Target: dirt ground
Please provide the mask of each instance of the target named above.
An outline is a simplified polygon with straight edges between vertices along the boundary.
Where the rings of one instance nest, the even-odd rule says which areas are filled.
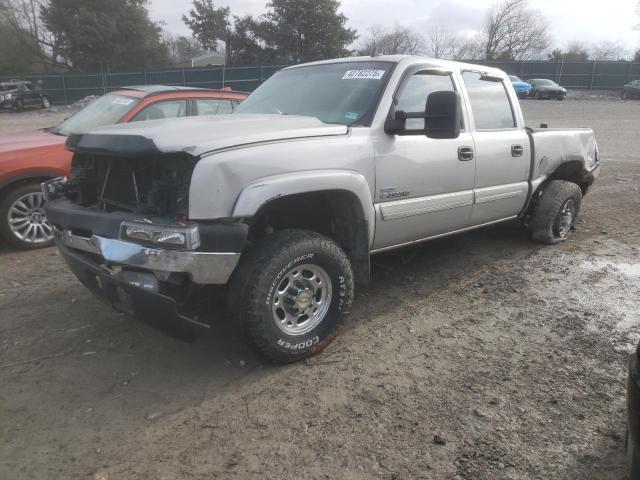
[[[237,340],[224,322],[193,345],[182,343],[106,308],[76,281],[53,248],[28,254],[0,247],[0,479],[396,479],[500,480],[505,479],[624,480],[625,380],[628,357],[640,335],[640,136],[640,103],[601,98],[552,102],[523,101],[529,125],[546,122],[553,126],[593,126],[596,131],[604,166],[602,176],[586,200],[574,237],[556,248],[533,244],[518,223],[511,223],[374,257],[374,277],[370,287],[359,289],[350,318],[337,339],[324,353],[308,361],[284,367],[268,365]],[[6,131],[24,120],[24,127],[56,120],[33,112],[22,115],[0,115],[0,131]]]

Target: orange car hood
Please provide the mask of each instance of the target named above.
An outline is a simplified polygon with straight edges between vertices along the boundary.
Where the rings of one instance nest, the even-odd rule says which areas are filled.
[[[27,132],[11,133],[0,136],[0,155],[6,153],[15,152],[15,151],[32,149],[55,146],[59,145],[63,146],[67,138],[66,136],[57,135],[43,131],[31,131]]]

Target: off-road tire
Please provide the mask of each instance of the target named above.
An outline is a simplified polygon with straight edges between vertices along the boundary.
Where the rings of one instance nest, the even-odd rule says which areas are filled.
[[[353,272],[346,254],[335,242],[325,236],[306,230],[289,229],[275,232],[259,241],[257,245],[244,254],[230,282],[229,299],[229,311],[234,321],[240,328],[243,335],[256,350],[272,361],[278,363],[290,363],[320,352],[332,341],[352,303],[354,288]],[[300,265],[317,266],[324,270],[331,282],[331,296],[328,309],[319,324],[306,334],[288,335],[278,326],[273,310],[273,299],[287,274]]]
[[[48,247],[53,245],[53,237],[46,241],[35,243],[24,241],[17,237],[11,230],[8,218],[9,210],[16,200],[26,195],[40,192],[40,183],[28,183],[12,188],[0,197],[0,240],[4,240],[7,244],[15,248],[23,250],[30,250]]]
[[[15,101],[15,111],[18,112],[22,112],[24,109],[24,104],[22,100],[19,99]]]
[[[561,235],[558,228],[560,213],[567,202],[572,201],[575,208],[571,229],[573,229],[573,225],[579,214],[582,197],[582,192],[577,184],[565,181],[557,180],[553,180],[545,186],[538,200],[534,210],[530,226],[532,237],[536,241],[548,244],[556,244],[568,239],[569,232],[565,235]]]

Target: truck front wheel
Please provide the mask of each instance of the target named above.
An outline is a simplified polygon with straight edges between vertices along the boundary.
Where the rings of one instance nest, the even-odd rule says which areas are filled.
[[[582,197],[582,192],[577,184],[565,181],[552,180],[543,190],[534,211],[531,223],[531,231],[533,239],[542,243],[551,244],[556,244],[567,239],[572,231],[580,209]]]
[[[310,231],[289,229],[278,231],[264,238],[250,251],[244,255],[231,281],[229,297],[229,310],[253,346],[270,360],[280,363],[289,363],[319,352],[334,339],[336,330],[349,310],[353,297],[354,285],[352,269],[346,254],[335,242],[324,236]]]

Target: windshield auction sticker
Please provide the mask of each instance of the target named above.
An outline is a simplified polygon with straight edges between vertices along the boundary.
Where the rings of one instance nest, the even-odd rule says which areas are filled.
[[[135,100],[121,97],[117,97],[113,99],[112,99],[111,103],[115,105],[130,105]]]
[[[384,70],[374,70],[365,69],[361,70],[352,70],[346,71],[342,78],[343,80],[358,79],[371,79],[380,80],[384,75],[386,71]]]

